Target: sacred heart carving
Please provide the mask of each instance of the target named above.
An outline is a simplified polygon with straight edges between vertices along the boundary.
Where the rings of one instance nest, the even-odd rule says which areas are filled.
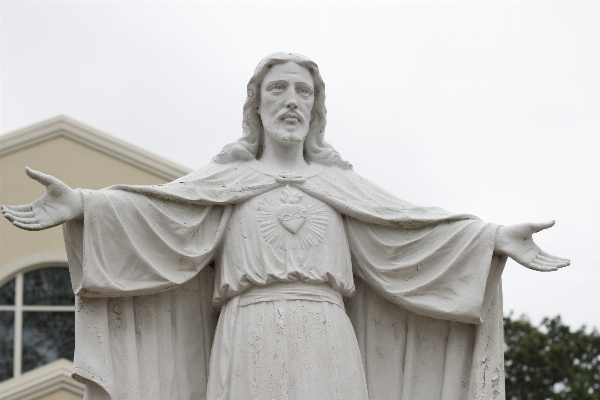
[[[281,249],[301,248],[306,250],[322,243],[325,236],[329,213],[324,203],[303,194],[303,193],[289,184],[280,191],[272,191],[263,195],[256,208],[258,228],[266,242]]]
[[[291,233],[296,234],[304,224],[306,220],[307,213],[305,208],[300,204],[283,204],[278,207],[278,219],[282,226]]]

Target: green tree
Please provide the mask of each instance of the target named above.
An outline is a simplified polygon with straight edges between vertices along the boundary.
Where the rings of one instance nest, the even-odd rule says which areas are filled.
[[[552,319],[544,319],[539,327],[535,327],[525,318],[514,319],[510,317],[504,318],[505,344],[506,394],[507,400],[553,400],[557,399],[584,400],[600,399],[600,335],[595,329],[588,333],[584,327],[576,331],[571,331],[568,326],[563,325],[559,316]]]

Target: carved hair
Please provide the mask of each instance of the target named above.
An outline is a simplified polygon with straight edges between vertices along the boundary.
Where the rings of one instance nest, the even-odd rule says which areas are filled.
[[[264,131],[261,118],[258,112],[260,101],[260,86],[265,75],[273,65],[292,62],[308,69],[313,77],[315,87],[314,100],[308,132],[304,142],[304,157],[308,163],[312,161],[330,166],[336,166],[343,169],[352,169],[351,164],[343,160],[337,151],[324,140],[326,121],[325,92],[325,85],[320,75],[317,64],[308,58],[300,54],[279,52],[268,55],[257,66],[254,73],[247,86],[247,96],[243,109],[243,136],[235,142],[226,145],[219,154],[214,157],[212,161],[216,163],[224,164],[237,161],[259,159],[263,149],[263,139]]]

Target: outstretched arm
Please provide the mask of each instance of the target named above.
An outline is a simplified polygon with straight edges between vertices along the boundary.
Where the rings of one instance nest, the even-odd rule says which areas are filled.
[[[529,223],[500,227],[496,235],[494,252],[508,256],[520,264],[531,269],[544,272],[555,271],[570,264],[570,260],[552,255],[542,250],[533,240],[532,235],[544,229],[550,228],[554,225],[554,221],[544,223]]]
[[[30,204],[14,206],[1,206],[1,210],[4,216],[16,226],[22,229],[35,231],[50,228],[61,224],[65,222],[83,218],[83,202],[80,194],[58,179],[54,177],[26,167],[26,172],[29,177],[37,181],[46,187],[46,193],[41,197]]]

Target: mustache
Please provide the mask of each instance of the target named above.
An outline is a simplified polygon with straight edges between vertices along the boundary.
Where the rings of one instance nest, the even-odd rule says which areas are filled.
[[[304,117],[300,114],[294,111],[285,111],[279,116],[277,117],[280,119],[291,118],[295,118],[299,120],[300,121],[304,121]]]

